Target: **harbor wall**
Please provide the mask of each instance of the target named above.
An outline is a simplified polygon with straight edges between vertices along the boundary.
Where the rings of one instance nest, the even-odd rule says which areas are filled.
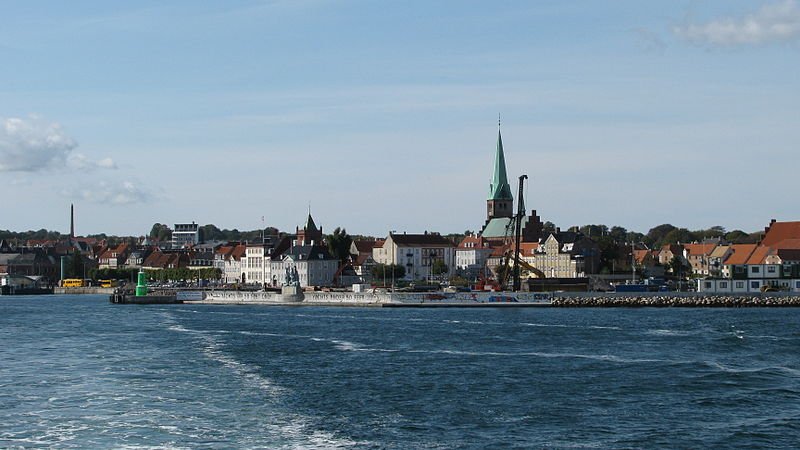
[[[105,294],[109,295],[114,292],[114,288],[90,287],[54,287],[54,294],[80,295],[99,294]]]

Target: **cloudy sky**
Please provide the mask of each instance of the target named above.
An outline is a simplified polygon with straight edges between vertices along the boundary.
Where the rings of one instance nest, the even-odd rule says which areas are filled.
[[[590,223],[616,224],[641,231],[666,222],[695,229],[715,225],[755,231],[772,219],[800,220],[796,172],[800,158],[800,3],[796,1],[509,1],[394,2],[302,0],[191,2],[32,1],[0,2],[0,229],[22,230],[44,228],[68,231],[69,202],[75,202],[78,233],[145,234],[152,224],[191,221],[249,230],[265,224],[288,230],[303,221],[310,203],[316,221],[328,230],[343,225],[352,233],[383,235],[389,230],[458,232],[482,226],[499,112],[510,177],[529,174],[526,204],[562,227]]]

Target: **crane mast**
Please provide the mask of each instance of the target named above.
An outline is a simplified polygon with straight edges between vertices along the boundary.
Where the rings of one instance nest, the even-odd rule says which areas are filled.
[[[522,229],[521,231],[522,220],[525,215],[523,196],[523,190],[524,180],[528,178],[526,174],[524,174],[519,177],[519,184],[517,202],[518,206],[515,218],[515,239],[514,268],[513,291],[519,291],[521,287],[520,270],[520,253],[521,237]]]

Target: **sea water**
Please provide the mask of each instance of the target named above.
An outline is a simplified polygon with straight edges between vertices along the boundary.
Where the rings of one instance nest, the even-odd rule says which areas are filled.
[[[178,305],[111,305],[104,296],[57,296],[0,297],[0,447],[119,448],[520,448],[797,448],[800,443],[800,309],[573,309],[539,308],[404,309]]]

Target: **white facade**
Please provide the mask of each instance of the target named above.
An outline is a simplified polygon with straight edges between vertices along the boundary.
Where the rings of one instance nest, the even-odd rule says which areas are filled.
[[[547,278],[577,278],[586,276],[582,262],[572,256],[573,244],[571,243],[560,244],[552,234],[537,248],[532,265],[543,272]]]
[[[382,247],[373,249],[373,258],[376,263],[386,265],[393,264],[405,267],[405,279],[426,279],[440,277],[451,277],[455,272],[455,246],[441,236],[433,234],[417,235],[395,235],[390,233]],[[432,274],[432,266],[436,260],[441,260],[447,267],[447,272],[440,275]]]
[[[769,278],[765,279],[705,279],[697,280],[697,292],[712,293],[760,293],[763,286],[766,286],[786,292],[800,292],[800,279],[780,279]]]
[[[455,251],[455,266],[460,269],[464,270],[475,269],[481,269],[485,267],[488,259],[492,252],[492,248],[457,248]]]
[[[331,286],[339,266],[339,261],[330,257],[325,251],[319,251],[317,246],[311,248],[307,246],[292,249],[278,259],[269,261],[268,284],[276,286],[282,286],[286,284],[286,270],[297,270],[298,280],[301,287],[322,286]]]
[[[268,256],[265,260],[265,247],[261,245],[247,245],[245,256],[241,260],[241,270],[245,277],[244,283],[250,283],[263,284],[266,278],[265,273],[266,262],[269,261]]]
[[[172,237],[171,244],[172,248],[181,248],[190,245],[197,245],[199,242],[199,226],[195,222],[188,224],[175,224],[172,233]]]

